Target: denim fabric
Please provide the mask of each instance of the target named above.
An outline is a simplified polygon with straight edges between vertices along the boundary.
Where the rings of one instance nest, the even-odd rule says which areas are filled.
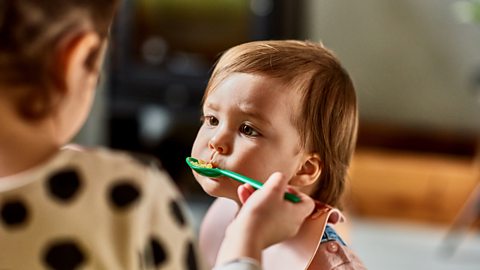
[[[345,243],[331,226],[327,224],[325,230],[325,231],[322,237],[321,242],[322,243],[330,241],[336,241],[340,243],[345,246],[347,245]]]

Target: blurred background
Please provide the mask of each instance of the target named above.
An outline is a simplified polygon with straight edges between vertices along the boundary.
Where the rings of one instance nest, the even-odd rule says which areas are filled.
[[[201,99],[212,65],[222,51],[237,44],[257,39],[308,39],[322,42],[336,53],[353,78],[356,85],[360,110],[360,127],[357,149],[349,175],[349,184],[345,199],[349,220],[344,230],[349,243],[370,269],[480,269],[480,157],[480,1],[436,0],[366,0],[360,1],[334,0],[124,0],[112,32],[112,40],[102,82],[92,114],[76,141],[88,145],[97,145],[152,154],[159,158],[189,202],[197,225],[212,199],[202,194],[183,159],[188,156],[199,125]]]

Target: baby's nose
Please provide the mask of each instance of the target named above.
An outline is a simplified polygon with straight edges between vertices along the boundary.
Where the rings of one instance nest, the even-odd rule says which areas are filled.
[[[229,149],[225,146],[227,145],[223,145],[216,143],[212,140],[211,140],[209,144],[209,148],[219,153],[220,154],[225,154],[228,150]]]
[[[229,151],[231,151],[231,148],[229,144],[227,136],[225,135],[217,136],[221,134],[219,134],[215,136],[209,141],[209,148],[217,152],[219,153],[217,154],[228,154]]]

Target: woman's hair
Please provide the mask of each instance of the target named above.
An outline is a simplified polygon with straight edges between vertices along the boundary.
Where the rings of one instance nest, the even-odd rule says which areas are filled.
[[[23,117],[33,119],[41,117],[50,111],[51,101],[51,91],[56,87],[61,87],[58,71],[60,67],[54,67],[55,63],[56,52],[62,37],[83,26],[87,26],[92,30],[97,32],[101,38],[106,37],[117,5],[118,0],[0,0],[0,85],[8,86],[2,91],[7,91],[11,88],[28,88],[30,91],[19,93],[7,93],[15,97],[18,109]],[[92,53],[85,65],[89,68],[93,68],[93,63],[99,51]]]
[[[351,78],[332,52],[327,49],[321,44],[307,41],[281,40],[277,41],[255,41],[236,46],[226,51],[217,62],[207,86],[204,96],[204,100],[226,77],[235,72],[255,74],[281,79],[292,91],[299,91],[301,97],[300,111],[296,113],[293,122],[299,131],[303,148],[310,152],[319,154],[322,161],[322,171],[312,197],[330,205],[337,206],[344,189],[347,172],[356,142],[358,119],[357,104],[355,91]]]

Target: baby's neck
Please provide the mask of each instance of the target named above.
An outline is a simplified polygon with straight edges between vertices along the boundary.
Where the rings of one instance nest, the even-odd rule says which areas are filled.
[[[48,127],[47,123],[38,123],[34,124],[30,122],[22,120],[18,117],[16,112],[12,110],[9,106],[0,100],[0,123],[2,123],[0,130],[0,178],[3,177],[16,174],[34,167],[44,162],[58,152],[59,147],[52,138],[48,131]]]

